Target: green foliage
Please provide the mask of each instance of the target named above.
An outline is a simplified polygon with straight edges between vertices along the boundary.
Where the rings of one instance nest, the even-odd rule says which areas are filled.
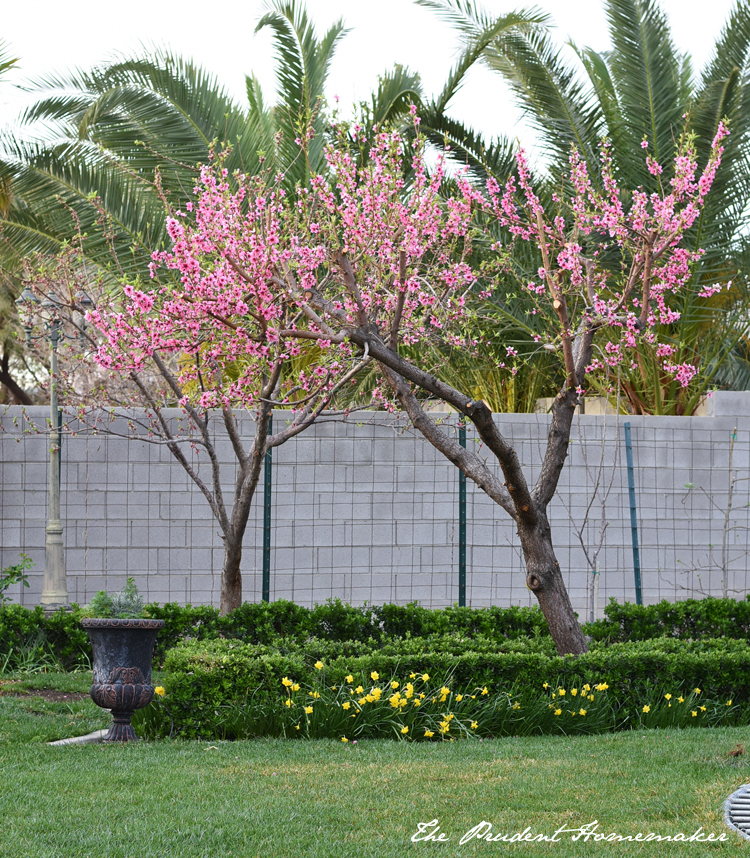
[[[308,706],[323,678],[331,691],[360,684],[365,695],[378,677],[401,677],[426,675],[455,690],[485,688],[495,701],[517,697],[526,690],[567,689],[553,706],[589,708],[580,696],[583,686],[607,685],[614,704],[601,717],[602,729],[643,725],[657,717],[673,725],[693,717],[718,719],[717,723],[734,722],[750,714],[750,654],[745,641],[709,640],[698,642],[660,639],[616,644],[593,644],[590,652],[578,657],[556,655],[549,643],[542,641],[509,641],[503,646],[489,640],[440,637],[432,639],[401,639],[377,646],[370,642],[309,641],[297,646],[287,639],[278,649],[226,640],[206,642],[190,641],[169,652],[165,663],[164,702],[176,733],[187,737],[226,738],[257,734],[279,735],[299,723],[303,734],[328,735],[324,723],[309,725],[298,711],[286,713],[279,708],[279,698],[285,687],[284,680],[310,689]],[[551,717],[542,710],[523,729],[539,730]],[[695,700],[710,688],[712,709]],[[326,702],[335,708],[340,702],[337,697]],[[491,718],[488,731],[500,729]],[[510,719],[501,730],[512,730]],[[674,703],[664,697],[665,692],[674,696]],[[659,687],[655,689],[653,677],[659,676]],[[353,684],[346,678],[350,675],[358,678]]]
[[[20,562],[4,569],[0,570],[0,604],[4,604],[10,601],[10,598],[4,595],[5,591],[10,587],[19,583],[28,588],[29,584],[26,570],[31,568],[34,564],[30,557],[22,553]]]
[[[98,591],[88,605],[84,607],[83,617],[108,618],[116,618],[125,619],[142,617],[144,613],[144,604],[133,578],[129,577],[122,590],[112,594],[108,594],[104,591]]]
[[[83,613],[75,603],[70,612],[60,610],[46,618],[41,605],[31,609],[15,604],[0,605],[0,667],[4,673],[16,669],[30,670],[35,666],[45,669],[52,665],[68,669],[90,665],[91,651],[88,637],[79,623]]]
[[[181,606],[175,603],[145,605],[142,615],[166,621],[154,649],[154,667],[163,664],[168,652],[183,641],[208,642],[223,638],[266,648],[266,652],[301,653],[308,658],[336,659],[379,652],[398,659],[401,655],[436,652],[443,648],[452,653],[531,652],[555,654],[544,617],[538,607],[474,608],[453,606],[443,609],[428,609],[414,602],[406,605],[352,606],[335,599],[311,609],[283,600],[271,603],[247,603],[224,617],[212,606]],[[665,638],[698,641],[707,637],[745,641],[750,633],[750,597],[745,602],[710,598],[645,606],[609,602],[603,619],[583,627],[594,642],[619,643]],[[85,611],[75,604],[71,612],[59,611],[45,619],[42,607],[30,609],[13,603],[0,606],[0,663],[8,669],[27,660],[30,649],[68,669],[90,665],[91,653],[88,637],[80,624],[81,617],[92,616],[97,596]]]
[[[722,637],[735,640],[747,640],[750,633],[750,595],[744,602],[709,597],[701,600],[691,599],[674,603],[664,600],[654,605],[645,606],[629,603],[619,604],[613,598],[604,610],[605,618],[587,626],[585,632],[597,641],[643,641],[658,638],[675,638],[687,640]]]

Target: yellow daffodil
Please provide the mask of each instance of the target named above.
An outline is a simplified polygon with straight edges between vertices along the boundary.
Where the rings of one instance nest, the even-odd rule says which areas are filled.
[[[463,699],[463,695],[460,694],[456,696],[456,702],[461,702]]]
[[[583,708],[582,707],[579,711],[579,713],[581,716],[585,716],[587,714],[587,710]]]
[[[413,702],[413,705],[418,707],[419,706],[421,705],[421,699],[417,698],[415,698]]]
[[[294,683],[291,687],[292,691],[298,691],[300,690],[300,686],[298,683]]]
[[[285,705],[290,708],[293,704],[291,699],[287,698],[285,701]]]
[[[595,690],[600,691],[604,691],[608,689],[609,687],[607,683],[600,683],[595,686]]]
[[[342,709],[347,710],[351,707],[351,703],[348,701],[347,701],[342,704]]]
[[[482,691],[481,694],[484,696],[488,695],[489,693],[487,686],[485,686]]]
[[[394,691],[395,690],[399,688],[399,682],[394,680],[394,681],[391,682],[391,687]]]
[[[311,706],[308,706],[304,707],[304,712],[307,714],[311,714],[313,711],[313,707]]]
[[[695,689],[694,687],[694,693],[697,695],[701,694],[701,689],[696,687]]]
[[[692,710],[691,713],[692,717],[697,717],[697,712],[696,710]]]
[[[362,694],[364,690],[363,687],[364,686],[359,685],[355,690],[357,694]]]
[[[372,689],[371,693],[372,695],[375,700],[379,700],[382,695],[382,690],[376,687]]]
[[[559,688],[558,690],[558,694],[561,696],[565,696],[566,692],[567,691],[563,688]]]
[[[642,711],[647,714],[648,713],[650,712],[650,706],[648,705],[644,705]]]
[[[706,711],[706,707],[704,706],[699,706],[700,710],[704,712]]]
[[[365,698],[367,702],[373,703],[377,699],[374,695],[370,693],[371,694],[367,694]]]
[[[588,684],[584,684],[582,687],[582,691],[587,694],[591,689],[591,686]]]
[[[300,730],[300,726],[299,725],[295,725],[295,729],[298,730]]]
[[[672,696],[672,695],[668,693],[669,694],[665,694],[664,696],[667,701],[671,700]]]
[[[434,732],[429,730],[430,729],[426,729],[425,732],[424,736],[428,738],[432,737],[434,734]]]
[[[291,680],[290,681],[287,677],[283,677],[282,679],[282,683],[285,687],[289,687],[293,684]]]
[[[426,682],[430,679],[429,674],[425,673],[421,675],[421,680],[424,682]]]
[[[354,682],[354,678],[353,675],[350,674],[345,677],[345,681],[349,684],[351,684]]]
[[[474,721],[472,721],[471,724],[471,729],[477,729],[478,727],[478,722]]]
[[[165,690],[162,686],[158,686],[154,688],[155,695],[156,694],[161,697],[161,696],[165,696]]]
[[[409,676],[410,679],[415,679],[416,677],[416,673],[412,672]]]
[[[726,704],[727,706],[731,706],[733,701],[731,699],[726,702]]]
[[[344,743],[348,743],[348,741],[349,741],[347,737],[342,737],[341,740]]]
[[[573,696],[577,696],[578,692],[578,689],[576,688],[572,688],[571,691],[571,695]]]
[[[521,707],[520,703],[516,702],[513,706],[512,709],[515,710],[522,708]]]
[[[398,708],[401,699],[400,694],[396,693],[389,698],[390,705],[394,708]]]
[[[322,670],[324,665],[323,666],[323,662],[319,660],[314,665],[315,669],[320,670]]]
[[[556,708],[554,712],[554,715],[557,716],[561,715],[562,710],[560,708]]]
[[[678,697],[678,703],[682,703],[684,702],[684,698],[682,696]]]
[[[362,706],[366,704],[367,700],[365,697],[363,697],[359,699],[358,698],[357,703],[361,706]]]
[[[409,730],[409,726],[405,726],[401,729],[400,733],[404,735],[408,734]]]
[[[542,687],[546,690],[549,686],[550,685],[546,682],[544,682]]]
[[[379,678],[379,673],[376,671],[372,671],[370,675],[370,676],[373,681],[377,681]]]

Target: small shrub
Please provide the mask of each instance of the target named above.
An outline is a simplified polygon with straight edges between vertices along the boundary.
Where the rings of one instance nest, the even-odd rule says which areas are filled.
[[[30,557],[22,553],[20,556],[20,562],[4,569],[0,570],[0,605],[3,605],[10,601],[9,597],[5,596],[5,592],[12,586],[19,583],[28,588],[29,587],[28,576],[25,571],[29,569],[34,565]]]
[[[83,610],[83,617],[127,619],[143,617],[144,604],[133,578],[129,577],[121,591],[109,594],[104,591],[98,591],[87,606]]]

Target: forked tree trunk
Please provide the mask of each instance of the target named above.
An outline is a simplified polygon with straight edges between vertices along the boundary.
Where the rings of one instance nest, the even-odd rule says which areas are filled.
[[[537,522],[533,527],[521,520],[518,524],[518,531],[527,571],[526,583],[537,599],[548,625],[559,654],[582,654],[588,650],[586,641],[572,606],[552,544],[551,531],[545,512],[540,510],[537,514]]]
[[[465,395],[410,364],[375,338],[360,333],[359,340],[367,342],[401,405],[418,431],[494,501],[506,511],[516,523],[527,570],[526,583],[538,600],[559,654],[581,655],[589,649],[571,604],[554,551],[546,509],[553,496],[567,453],[571,423],[577,397],[572,391],[564,392],[556,399],[541,473],[534,491],[529,490],[515,451],[495,426],[493,416],[486,404],[474,402]],[[477,454],[462,447],[437,426],[424,411],[406,382],[406,378],[420,387],[443,399],[472,420],[488,450],[494,454],[502,467],[505,481],[500,481]],[[358,336],[356,331],[351,338],[356,341]]]

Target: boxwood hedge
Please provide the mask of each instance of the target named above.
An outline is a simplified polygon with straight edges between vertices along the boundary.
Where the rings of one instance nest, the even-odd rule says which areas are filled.
[[[541,688],[543,682],[564,685],[607,682],[619,701],[627,721],[656,685],[676,695],[683,689],[710,688],[712,695],[731,697],[737,703],[750,703],[750,649],[744,641],[709,639],[699,642],[662,639],[610,644],[593,643],[590,652],[579,657],[559,656],[545,643],[509,641],[502,645],[485,638],[473,642],[459,636],[438,636],[431,639],[400,639],[380,645],[310,641],[298,647],[289,641],[281,648],[245,643],[235,640],[189,641],[168,652],[164,679],[175,731],[183,736],[207,738],[215,735],[221,723],[223,706],[268,702],[281,696],[284,676],[306,685],[323,676],[329,685],[341,684],[348,673],[363,677],[363,686],[374,669],[383,678],[426,672],[441,683],[449,678],[454,689],[487,685],[498,691],[518,684]],[[322,660],[324,675],[313,665]]]

